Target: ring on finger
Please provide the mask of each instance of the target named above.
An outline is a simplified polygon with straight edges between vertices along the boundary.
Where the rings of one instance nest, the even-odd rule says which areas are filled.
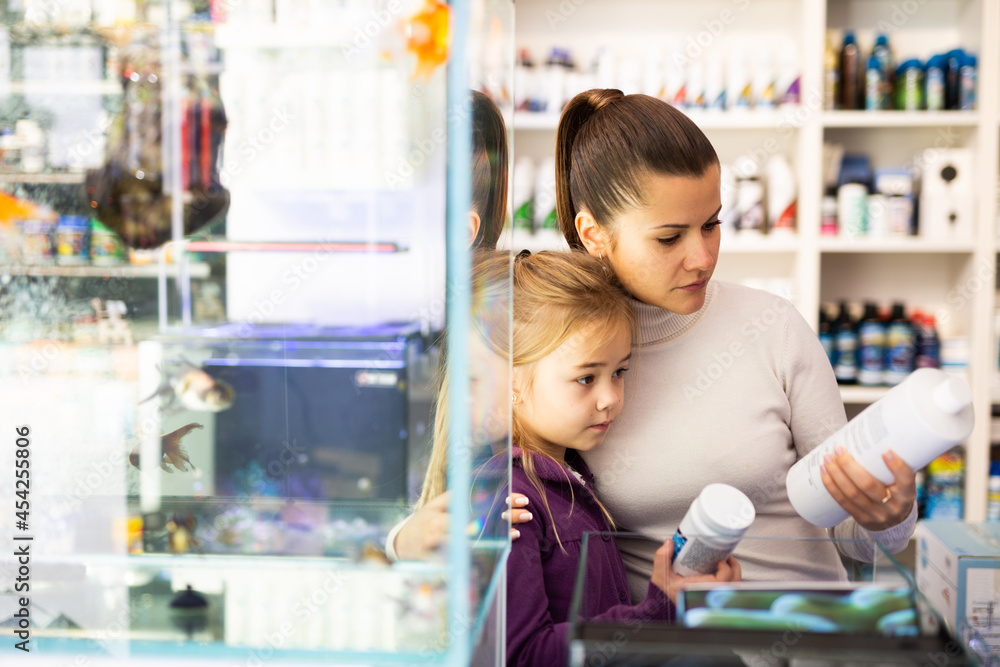
[[[881,499],[881,503],[884,504],[888,503],[891,498],[891,490],[888,488],[886,488],[886,495]]]

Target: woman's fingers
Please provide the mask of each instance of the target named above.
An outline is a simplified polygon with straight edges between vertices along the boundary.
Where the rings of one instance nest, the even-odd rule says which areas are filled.
[[[825,486],[835,500],[864,527],[870,530],[882,530],[895,525],[906,519],[910,512],[916,496],[915,475],[908,465],[890,452],[883,458],[895,478],[892,484],[886,485],[869,473],[842,448],[838,447],[833,456],[826,455],[820,472]]]

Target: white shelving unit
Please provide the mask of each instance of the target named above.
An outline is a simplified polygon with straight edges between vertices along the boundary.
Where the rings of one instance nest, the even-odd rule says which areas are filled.
[[[738,42],[753,45],[789,37],[797,43],[800,66],[802,102],[798,108],[743,112],[689,112],[713,142],[723,164],[745,155],[762,158],[779,151],[789,157],[798,178],[798,228],[795,236],[723,237],[717,276],[728,280],[781,278],[792,286],[792,300],[815,328],[821,303],[840,299],[894,301],[938,314],[942,334],[967,336],[970,344],[969,380],[973,389],[977,426],[966,444],[965,519],[985,520],[992,403],[1000,401],[994,326],[995,267],[1000,247],[997,230],[997,179],[1000,145],[1000,0],[929,0],[904,7],[890,0],[760,0],[750,3],[715,0],[690,4],[677,0],[599,0],[558,6],[538,0],[525,0],[517,5],[515,48],[526,48],[538,64],[554,46],[569,49],[578,63],[590,63],[601,47],[640,63],[651,49],[679,43],[689,57],[700,58],[711,49]],[[895,239],[824,237],[819,232],[823,141],[841,142],[847,150],[868,152],[875,167],[902,165],[927,148],[947,145],[975,149],[976,228],[971,238],[934,240],[919,237]],[[828,33],[839,37],[844,29],[855,29],[866,58],[876,31],[888,32],[895,59],[922,58],[960,46],[977,53],[979,65],[976,111],[912,112],[826,111],[822,106],[824,44]],[[553,153],[558,114],[516,112],[514,118],[515,154],[540,159]],[[858,407],[878,399],[886,388],[843,387],[844,402]],[[549,247],[551,233],[534,238],[515,235],[511,247]]]

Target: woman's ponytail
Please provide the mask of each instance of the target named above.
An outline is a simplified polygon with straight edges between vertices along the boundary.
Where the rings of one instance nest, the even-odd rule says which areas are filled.
[[[558,126],[556,145],[556,206],[559,226],[571,249],[583,250],[584,246],[575,229],[575,218],[577,211],[573,201],[571,186],[571,171],[573,150],[577,136],[584,125],[595,113],[615,100],[623,98],[624,94],[618,89],[594,89],[576,95],[566,106],[562,112]]]

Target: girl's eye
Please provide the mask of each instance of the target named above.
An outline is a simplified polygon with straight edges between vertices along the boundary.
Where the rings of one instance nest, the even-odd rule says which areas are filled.
[[[711,233],[712,232],[721,225],[721,221],[718,220],[704,224],[702,230],[707,233]]]
[[[666,246],[670,246],[675,245],[679,238],[679,235],[669,237],[665,238],[657,238],[656,241],[660,244]]]
[[[594,376],[589,375],[577,379],[576,382],[582,385],[587,385],[591,384],[594,380]]]
[[[624,367],[616,370],[614,374],[614,377],[619,378],[623,377],[628,370],[630,370],[626,367]]]

